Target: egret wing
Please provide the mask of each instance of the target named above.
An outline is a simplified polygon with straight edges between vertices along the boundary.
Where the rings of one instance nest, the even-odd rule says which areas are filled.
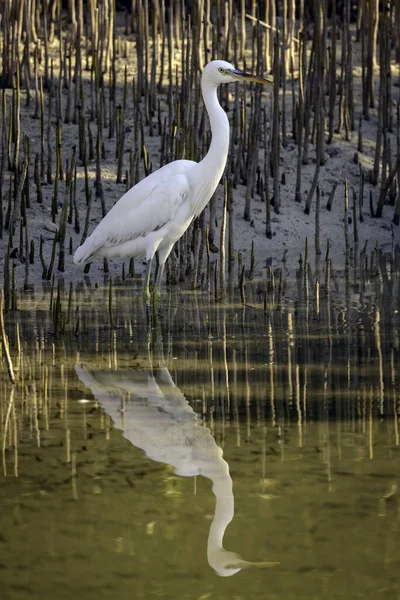
[[[78,250],[77,262],[82,262],[102,247],[109,247],[124,243],[158,230],[169,222],[173,222],[179,209],[185,201],[190,191],[189,181],[185,173],[197,163],[183,160],[166,165],[140,182],[128,191],[110,210],[84,244]]]

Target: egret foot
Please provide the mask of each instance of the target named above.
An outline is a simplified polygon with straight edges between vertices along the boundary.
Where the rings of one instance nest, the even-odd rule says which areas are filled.
[[[146,321],[148,334],[150,335],[152,323],[151,307],[150,303],[148,303],[145,305],[146,317]]]
[[[146,284],[143,289],[142,295],[143,303],[145,309],[146,315],[146,319],[148,328],[150,328],[151,324],[151,296],[149,288]]]
[[[147,266],[144,280],[143,291],[143,302],[146,307],[151,305],[150,304],[151,300],[150,287],[150,279],[151,271],[152,259],[148,259],[150,260],[147,260]]]
[[[157,311],[160,305],[161,292],[159,287],[157,286],[153,289],[152,296],[153,311]]]
[[[142,296],[144,305],[150,305],[151,299],[151,295],[148,284],[147,286],[146,284],[143,288]]]

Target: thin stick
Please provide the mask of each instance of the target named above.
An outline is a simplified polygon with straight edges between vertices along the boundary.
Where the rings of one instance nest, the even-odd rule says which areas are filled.
[[[4,429],[2,449],[3,471],[5,477],[7,472],[5,456],[6,444],[8,427],[10,419],[11,411],[14,404],[14,392],[15,388],[12,387],[10,395],[10,399],[8,405],[7,412],[4,425]]]
[[[11,383],[15,385],[15,378],[13,366],[11,356],[9,350],[8,338],[5,331],[4,318],[4,291],[2,288],[0,298],[0,325],[1,333],[5,355],[8,372]]]

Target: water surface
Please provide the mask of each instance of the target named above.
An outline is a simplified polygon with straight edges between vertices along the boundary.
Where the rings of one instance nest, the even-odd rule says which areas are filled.
[[[3,467],[0,489],[0,574],[2,598],[186,598],[191,599],[400,598],[399,421],[399,299],[397,278],[378,278],[344,284],[341,279],[333,293],[316,295],[301,277],[294,299],[273,292],[264,298],[255,283],[247,292],[247,306],[242,306],[235,294],[221,304],[202,291],[165,294],[159,319],[149,331],[137,288],[129,284],[114,288],[114,330],[110,326],[107,288],[75,291],[69,317],[64,301],[64,330],[56,336],[48,299],[26,298],[20,304],[18,332],[11,314],[6,318],[13,358],[18,370],[15,390],[9,383],[3,362],[0,406]],[[21,353],[17,353],[17,334],[21,342]]]

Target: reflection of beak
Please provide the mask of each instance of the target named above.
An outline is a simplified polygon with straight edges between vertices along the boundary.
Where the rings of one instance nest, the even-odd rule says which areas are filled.
[[[240,559],[238,556],[238,560],[232,564],[225,565],[225,569],[231,569],[254,568],[271,568],[279,565],[280,562],[271,561],[261,562],[252,562]]]
[[[273,85],[273,83],[272,79],[266,79],[262,77],[256,76],[237,70],[232,70],[231,73],[234,78],[240,80],[258,83],[262,84],[266,84]]]

